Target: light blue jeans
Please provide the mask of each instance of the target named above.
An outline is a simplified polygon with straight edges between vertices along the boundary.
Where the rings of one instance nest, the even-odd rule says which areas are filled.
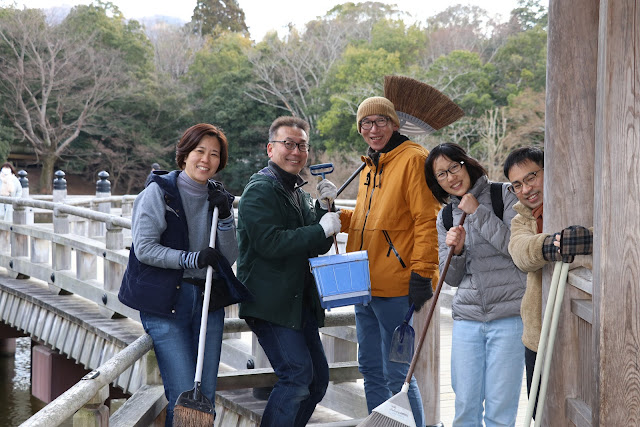
[[[524,365],[524,347],[521,340],[523,328],[522,319],[518,316],[485,322],[462,320],[454,320],[452,334],[451,369],[452,387],[455,393],[455,417],[453,423],[454,427],[475,427],[483,425],[483,408],[484,410],[484,423],[487,427],[502,426],[515,426],[516,417],[521,389]]]
[[[393,362],[389,361],[389,354],[392,337],[395,328],[402,324],[409,307],[408,296],[402,297],[373,297],[369,305],[355,305],[356,325],[358,344],[358,355],[359,369],[363,376],[366,399],[369,413],[375,408],[386,401],[399,392],[404,382],[409,369],[409,364]],[[422,400],[415,377],[412,376],[408,395],[416,425],[421,427],[425,425]]]
[[[166,397],[168,401],[165,427],[172,426],[175,403],[180,394],[193,389],[203,300],[203,289],[197,286],[183,282],[176,307],[176,318],[171,318],[140,312],[141,321],[145,330],[152,338]],[[224,325],[224,308],[209,313],[205,346],[201,387],[203,393],[215,406],[215,392]]]

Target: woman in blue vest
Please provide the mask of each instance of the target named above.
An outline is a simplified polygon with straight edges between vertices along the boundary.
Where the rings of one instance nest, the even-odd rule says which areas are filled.
[[[455,393],[455,414],[453,426],[488,426],[514,426],[522,383],[524,364],[524,349],[521,339],[523,326],[520,314],[521,301],[526,285],[526,276],[514,264],[508,251],[511,219],[517,214],[511,207],[518,201],[515,195],[508,191],[508,184],[497,184],[496,205],[502,205],[501,210],[492,203],[491,184],[483,167],[457,144],[447,143],[437,146],[431,151],[425,163],[426,182],[439,203],[451,202],[452,210],[445,208],[440,211],[436,223],[438,234],[440,265],[442,269],[451,246],[454,252],[445,280],[450,286],[458,288],[452,304],[453,323],[451,357],[451,373],[452,387]],[[448,229],[443,218],[447,211],[453,216],[452,227]],[[458,225],[464,211],[467,215],[463,226]]]
[[[166,426],[172,426],[174,405],[180,393],[193,389],[203,300],[203,292],[207,266],[217,267],[222,256],[233,265],[238,253],[232,203],[234,197],[223,188],[222,184],[211,178],[226,166],[228,155],[228,142],[223,132],[211,124],[198,124],[186,130],[176,147],[176,163],[180,169],[171,172],[155,171],[148,177],[146,187],[134,201],[132,219],[132,243],[129,261],[119,293],[119,299],[125,304],[140,311],[140,317],[145,330],[153,339],[154,347],[168,402]],[[224,323],[224,308],[209,312],[201,389],[204,395],[213,403],[214,399]],[[215,248],[208,247],[214,205],[219,209]]]

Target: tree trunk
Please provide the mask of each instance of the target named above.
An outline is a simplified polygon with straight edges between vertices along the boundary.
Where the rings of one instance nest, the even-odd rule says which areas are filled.
[[[42,158],[43,162],[42,169],[38,186],[38,192],[41,194],[52,194],[53,175],[56,157],[51,154],[45,154]]]

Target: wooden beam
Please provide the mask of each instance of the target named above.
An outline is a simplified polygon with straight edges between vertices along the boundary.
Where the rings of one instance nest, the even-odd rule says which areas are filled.
[[[216,390],[230,390],[247,388],[266,387],[272,386],[276,383],[277,378],[272,368],[258,368],[260,369],[239,370],[219,373]],[[358,370],[358,364],[355,360],[351,362],[337,362],[329,364],[330,372],[330,381],[340,382],[359,379],[363,377]]]

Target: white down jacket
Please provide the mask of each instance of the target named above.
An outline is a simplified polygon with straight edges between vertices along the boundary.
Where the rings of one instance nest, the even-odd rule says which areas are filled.
[[[458,288],[452,304],[452,313],[455,320],[487,321],[520,315],[521,300],[526,287],[526,275],[515,266],[508,251],[511,219],[517,214],[512,207],[517,201],[516,196],[508,191],[507,184],[503,185],[502,192],[504,205],[503,220],[499,219],[494,213],[491,202],[490,183],[487,177],[482,176],[469,192],[478,200],[479,206],[474,214],[467,215],[464,225],[466,236],[463,253],[453,256],[445,280],[450,286]],[[437,219],[440,267],[441,275],[449,250],[445,242],[447,231],[443,224],[441,209]],[[461,198],[451,196],[453,207],[453,224],[458,225],[463,211],[457,208]]]

